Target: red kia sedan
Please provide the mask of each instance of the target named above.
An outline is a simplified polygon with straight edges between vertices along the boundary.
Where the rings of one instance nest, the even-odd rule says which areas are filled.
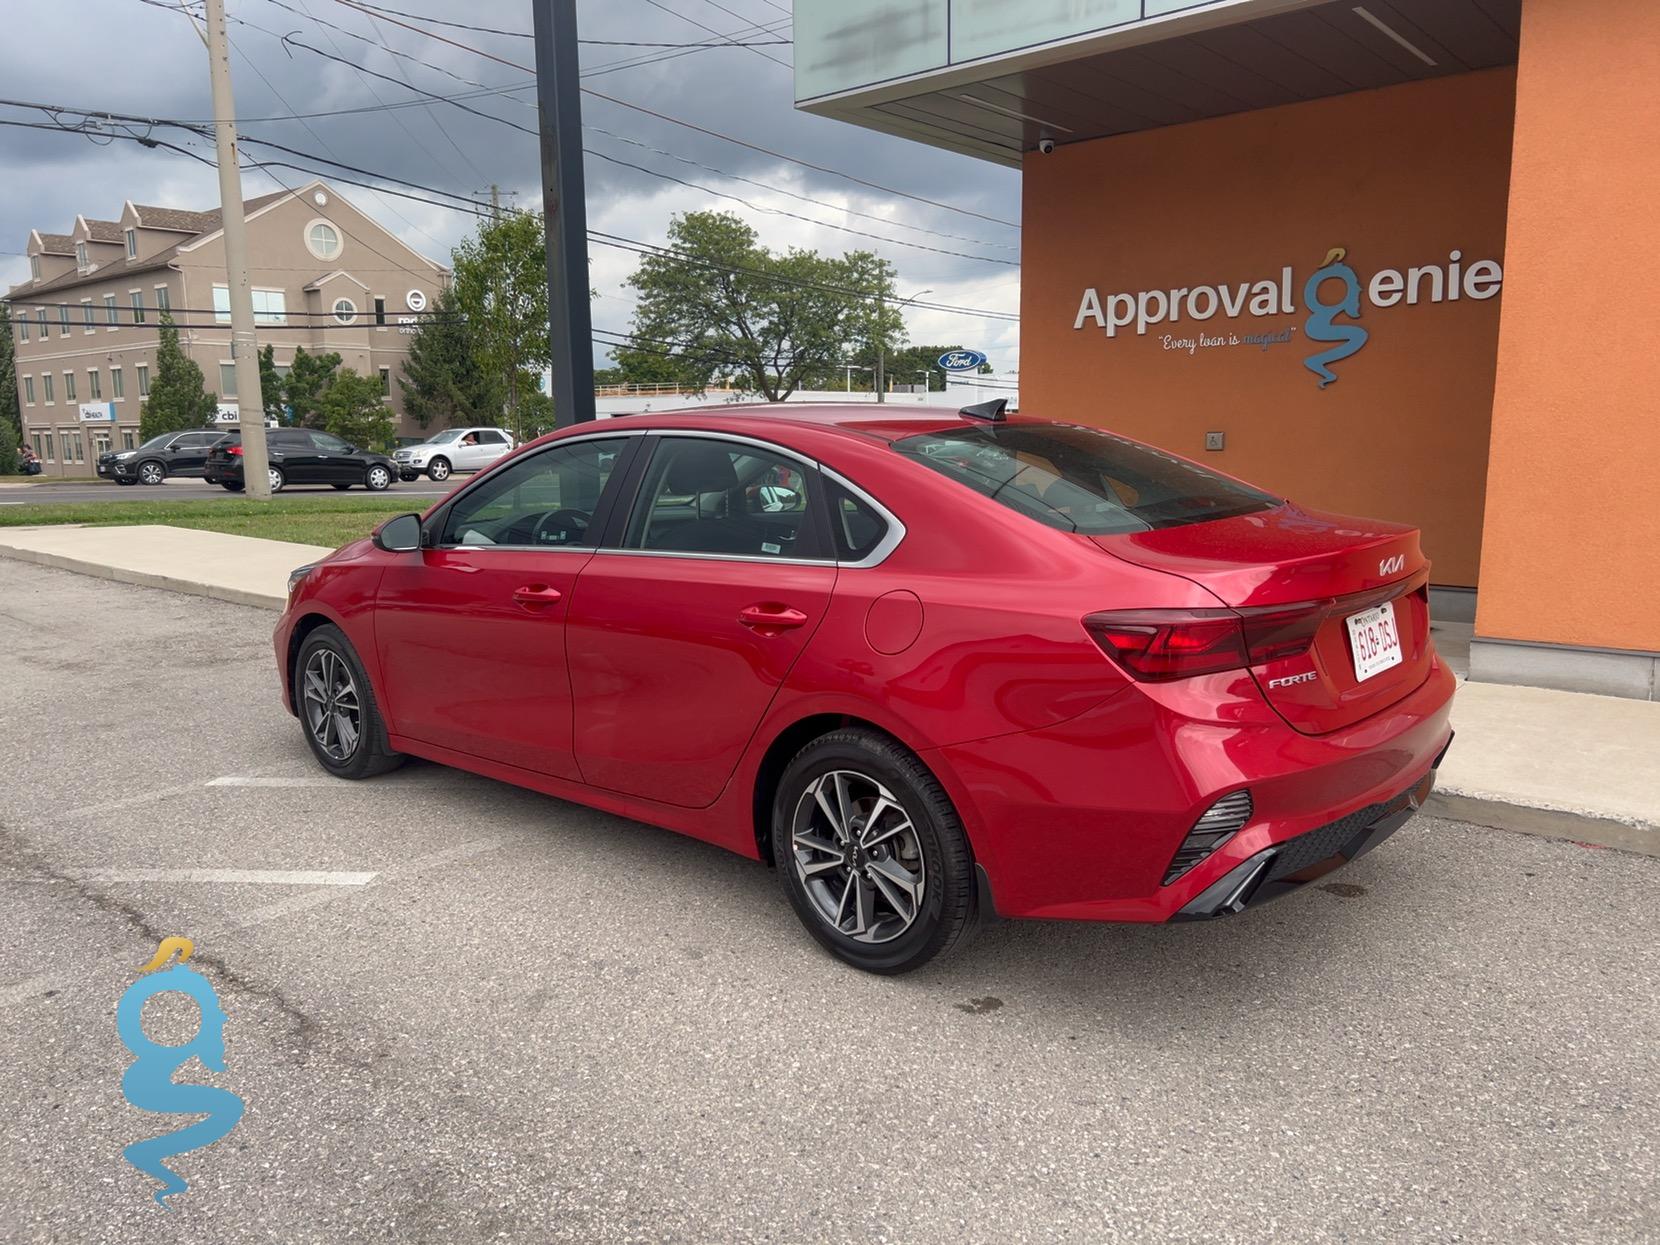
[[[1179,457],[1093,427],[1004,414],[996,402],[955,414],[865,406],[771,406],[643,416],[586,424],[525,445],[421,515],[404,515],[294,576],[274,642],[285,702],[329,773],[361,779],[414,755],[676,830],[770,863],[807,930],[836,956],[867,971],[903,973],[962,942],[988,916],[1157,922],[1231,915],[1321,877],[1388,838],[1424,800],[1447,745],[1453,678],[1430,642],[1426,564],[1414,528],[1312,511]]]

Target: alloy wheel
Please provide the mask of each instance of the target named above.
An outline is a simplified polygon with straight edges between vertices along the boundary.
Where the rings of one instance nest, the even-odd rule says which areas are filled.
[[[377,466],[371,468],[367,477],[367,486],[374,490],[380,490],[389,486],[391,481],[389,473],[385,468]]]
[[[450,466],[446,461],[439,459],[431,464],[429,472],[431,477],[435,481],[441,481],[447,479],[451,472]]]
[[[140,469],[140,479],[144,485],[159,485],[164,477],[163,469],[157,464],[153,463],[145,463]]]
[[[283,473],[278,469],[273,467],[268,469],[268,478],[270,491],[273,493],[279,492],[284,486],[284,478]]]
[[[861,943],[888,943],[911,928],[921,911],[927,872],[920,839],[910,817],[891,792],[875,778],[854,770],[833,770],[814,779],[804,790],[791,822],[791,844],[797,876],[820,918],[834,930]]]
[[[362,732],[362,710],[355,681],[345,661],[331,648],[318,648],[308,660],[303,673],[302,692],[307,726],[316,745],[331,760],[342,763],[348,761],[356,751]]]

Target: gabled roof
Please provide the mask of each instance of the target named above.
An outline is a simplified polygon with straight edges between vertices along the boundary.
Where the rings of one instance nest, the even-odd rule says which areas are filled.
[[[124,239],[124,231],[119,221],[96,220],[81,216],[77,218],[78,224],[86,227],[88,238],[92,241],[106,243],[121,243]]]
[[[46,233],[36,230],[32,234],[40,243],[39,249],[35,253],[73,255],[74,251],[72,236]]]
[[[172,208],[133,204],[139,227],[185,233],[193,235],[219,228],[220,212],[216,210],[201,212]]]
[[[319,291],[326,285],[337,278],[343,278],[359,286],[365,293],[371,288],[346,270],[335,270],[316,279],[302,288],[308,291]]]

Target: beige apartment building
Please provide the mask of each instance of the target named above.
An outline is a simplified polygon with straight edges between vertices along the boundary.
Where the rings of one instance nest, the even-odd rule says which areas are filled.
[[[30,278],[9,291],[24,442],[40,456],[47,475],[92,476],[99,452],[136,445],[141,411],[155,370],[160,312],[169,310],[179,327],[181,347],[201,367],[207,387],[219,396],[221,422],[237,419],[238,399],[231,349],[228,287],[220,214],[127,203],[117,221],[77,217],[68,235],[31,231],[27,244]],[[278,371],[286,372],[296,348],[341,354],[342,366],[381,379],[401,433],[406,423],[398,385],[417,315],[434,307],[450,276],[448,269],[408,247],[321,181],[246,201],[250,280],[260,345],[273,344]]]

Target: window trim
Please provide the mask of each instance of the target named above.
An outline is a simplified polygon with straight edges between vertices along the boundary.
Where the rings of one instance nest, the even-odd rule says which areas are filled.
[[[75,242],[74,247],[78,272],[83,273],[89,272],[92,266],[87,242],[83,240]]]
[[[140,362],[135,365],[135,380],[139,398],[145,398],[149,396],[150,384],[150,369],[147,363]]]
[[[331,306],[331,315],[337,325],[344,327],[352,326],[356,323],[359,313],[357,306],[353,300],[345,296],[341,296],[334,300]],[[350,308],[350,312],[343,317],[340,310],[343,305]]]
[[[35,381],[34,375],[30,374],[22,377],[24,383],[24,387],[26,400],[25,405],[31,407],[36,406]]]
[[[129,227],[124,230],[124,240],[126,252],[126,256],[129,260],[137,258],[138,250],[136,228]]]
[[[65,369],[62,373],[64,380],[65,403],[71,405],[79,405],[79,400],[74,380],[75,376],[75,369]]]
[[[88,398],[90,402],[100,402],[104,401],[102,394],[101,373],[99,368],[94,367],[86,369],[88,376]]]
[[[134,326],[146,323],[146,310],[143,297],[143,289],[135,287],[128,290],[130,308],[133,314],[133,322]]]
[[[323,217],[316,217],[307,222],[302,235],[305,247],[313,257],[323,262],[332,262],[340,258],[344,250],[344,235],[340,227],[331,220]],[[312,231],[318,225],[325,225],[334,232],[336,245],[332,254],[321,254],[312,243]]]
[[[96,311],[96,306],[91,296],[80,299],[80,304],[83,309],[82,325],[84,334],[92,334],[97,332]]]
[[[119,326],[119,308],[118,295],[113,292],[107,292],[102,297],[105,313],[106,331],[115,331]]]
[[[123,369],[122,365],[112,365],[110,369],[111,381],[111,401],[123,401],[125,398]]]

